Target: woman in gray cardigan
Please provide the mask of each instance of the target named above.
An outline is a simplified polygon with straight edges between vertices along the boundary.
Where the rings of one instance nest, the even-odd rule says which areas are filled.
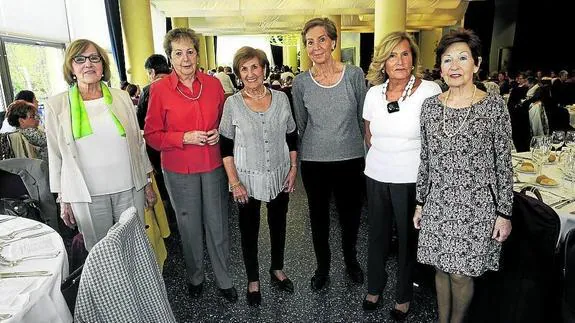
[[[263,84],[269,64],[265,52],[249,47],[242,47],[235,54],[233,65],[235,74],[240,77],[244,85],[244,89],[228,98],[225,103],[219,130],[221,137],[221,154],[234,200],[238,205],[242,248],[248,281],[246,297],[249,305],[258,306],[261,302],[258,261],[258,241],[261,201],[266,202],[271,244],[271,262],[270,273],[271,281],[281,289],[293,293],[293,284],[283,271],[286,227],[286,217],[289,199],[289,192],[293,192],[297,173],[297,155],[296,146],[297,136],[295,123],[292,117],[288,98],[283,92],[267,89]]]

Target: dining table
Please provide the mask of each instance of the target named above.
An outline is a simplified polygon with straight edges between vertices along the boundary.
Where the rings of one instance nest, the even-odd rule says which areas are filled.
[[[566,177],[560,166],[559,157],[552,162],[547,162],[543,164],[540,175],[544,175],[556,181],[555,185],[543,185],[535,181],[539,175],[536,171],[528,171],[530,172],[521,171],[520,167],[523,162],[528,162],[535,164],[532,160],[531,152],[523,152],[521,153],[512,153],[513,171],[515,175],[514,190],[519,191],[526,186],[532,186],[538,189],[541,194],[544,203],[552,207],[558,215],[561,223],[558,244],[564,240],[565,236],[569,230],[575,227],[575,182]]]
[[[566,105],[564,108],[568,111],[569,115],[569,123],[571,127],[575,128],[575,104],[571,105]]]
[[[50,227],[44,224],[30,219],[5,215],[0,215],[0,322],[3,323],[72,322],[72,316],[60,288],[62,282],[68,275],[68,256],[61,236]]]

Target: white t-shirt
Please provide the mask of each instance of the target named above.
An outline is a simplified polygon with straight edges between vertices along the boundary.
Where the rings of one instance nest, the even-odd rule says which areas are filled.
[[[370,122],[371,145],[366,158],[366,164],[365,175],[379,182],[394,183],[416,183],[420,161],[421,139],[420,134],[420,117],[422,102],[429,97],[441,93],[439,85],[430,81],[422,80],[422,82],[412,95],[399,104],[400,110],[390,114],[387,109],[388,102],[382,93],[383,85],[378,85],[369,89],[365,99],[363,111],[363,118]]]
[[[134,187],[133,181],[128,147],[126,138],[120,135],[107,105],[104,103],[103,98],[84,102],[92,130],[92,134],[76,140],[76,144],[83,174],[89,191],[91,196],[95,196],[116,193],[128,190]]]

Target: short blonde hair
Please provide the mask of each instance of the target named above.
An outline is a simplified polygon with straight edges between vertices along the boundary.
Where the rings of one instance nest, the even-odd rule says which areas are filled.
[[[387,78],[387,74],[382,71],[382,67],[390,56],[394,48],[400,43],[405,40],[407,40],[411,49],[413,69],[411,73],[415,76],[418,76],[419,62],[419,49],[412,36],[405,32],[391,32],[384,37],[374,51],[374,55],[370,64],[366,79],[372,84],[375,85],[382,84]]]
[[[110,79],[110,66],[109,59],[107,53],[104,49],[94,42],[90,40],[84,39],[79,39],[72,42],[66,49],[63,67],[63,72],[64,78],[67,83],[71,85],[76,82],[73,71],[73,58],[79,55],[87,49],[89,45],[93,45],[98,53],[101,57],[101,61],[103,66],[103,72],[102,81],[108,82]]]

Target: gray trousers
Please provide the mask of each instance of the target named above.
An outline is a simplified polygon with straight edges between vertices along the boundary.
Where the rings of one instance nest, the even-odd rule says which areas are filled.
[[[173,208],[175,212],[182,243],[183,251],[189,277],[192,284],[197,285],[204,281],[203,258],[203,231],[205,230],[207,248],[218,287],[224,289],[230,288],[233,286],[229,273],[229,238],[228,223],[229,209],[228,202],[229,198],[227,180],[223,166],[210,172],[195,174],[183,174],[175,173],[164,170],[165,181]]]

